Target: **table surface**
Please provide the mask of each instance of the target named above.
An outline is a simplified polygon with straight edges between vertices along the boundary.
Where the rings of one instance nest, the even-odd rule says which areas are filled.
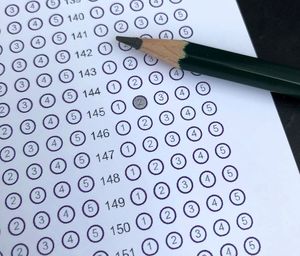
[[[294,0],[288,0],[284,1],[280,0],[246,0],[248,1],[237,0],[244,19],[257,54],[261,58],[270,61],[276,62],[295,67],[300,68],[300,1]],[[300,98],[297,98],[273,93],[272,95],[284,128],[298,167],[300,167]]]

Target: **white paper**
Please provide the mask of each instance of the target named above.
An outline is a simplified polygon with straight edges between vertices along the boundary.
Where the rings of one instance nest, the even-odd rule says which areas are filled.
[[[108,2],[75,0],[33,2],[13,2],[6,0],[0,3],[1,14],[0,61],[6,68],[0,77],[2,84],[0,95],[0,169],[2,178],[0,182],[0,255],[89,255],[93,256],[182,255],[297,255],[299,248],[300,222],[298,217],[300,186],[298,171],[270,94],[262,90],[188,72],[180,79],[180,72],[160,62],[152,66],[145,63],[143,54],[134,50],[121,51],[114,36],[122,34],[114,29],[128,27],[123,35],[133,36],[150,35],[157,38],[163,30],[170,30],[176,39],[182,38],[179,31],[190,33],[188,26],[194,31],[186,40],[254,56],[256,56],[237,5],[234,1],[169,1],[165,0]],[[224,166],[235,166],[239,175],[234,182],[226,181],[222,174]],[[160,159],[165,167],[161,173],[152,174],[148,166],[152,159]],[[43,36],[46,42],[44,47],[35,50],[30,41],[37,36]],[[132,176],[124,170],[131,165],[140,166],[141,176]],[[106,55],[99,53],[99,45],[104,42],[112,45],[112,51]],[[65,159],[66,169],[55,169],[53,159]],[[48,73],[52,78],[52,83],[46,87],[41,75]],[[209,156],[206,162],[200,158],[197,149],[206,150]],[[123,63],[128,57],[126,64],[133,65],[135,57],[137,68],[126,70]],[[30,84],[28,88],[22,83],[14,84],[19,78],[27,78]],[[197,205],[183,207],[189,201],[197,202],[201,211],[196,215]],[[145,116],[152,118],[152,126],[140,128],[150,122],[139,119]],[[133,106],[135,96],[142,96],[147,102],[136,100],[141,105]],[[56,32],[65,32],[66,42],[62,44],[63,34],[56,34],[56,45],[52,38]],[[28,167],[33,165],[42,167],[41,175]],[[43,122],[47,115],[56,115],[60,121],[55,128],[55,116]],[[45,54],[36,64],[44,67],[35,67],[34,60],[38,54]],[[110,81],[120,82],[120,91],[114,89]],[[106,30],[104,24],[109,29],[104,37],[95,35]],[[23,59],[28,63],[24,70],[21,62],[15,59]],[[15,39],[24,42],[24,50],[20,42],[9,46]],[[113,74],[105,74],[113,69],[114,63],[118,67]],[[23,28],[18,34],[18,24],[10,23],[18,21]],[[161,73],[163,83],[155,84]],[[233,179],[231,167],[226,178]],[[176,92],[177,87],[184,88],[183,94]],[[31,103],[24,98],[32,100],[33,107],[26,109]],[[47,193],[43,201],[43,191],[36,188],[41,188]],[[139,88],[137,76],[143,81]],[[7,116],[5,110],[8,105],[10,110]],[[169,72],[178,76],[172,79]],[[9,125],[13,131],[9,137]],[[100,207],[96,212],[95,202]],[[128,79],[133,76],[129,87]],[[174,121],[169,123],[173,113]],[[230,227],[226,230],[226,221]]]

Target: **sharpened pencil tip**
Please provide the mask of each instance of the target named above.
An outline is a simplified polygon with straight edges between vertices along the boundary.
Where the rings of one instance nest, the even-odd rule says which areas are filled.
[[[142,39],[135,37],[128,37],[116,36],[116,40],[120,42],[130,46],[138,50],[138,48],[139,50],[142,44]]]

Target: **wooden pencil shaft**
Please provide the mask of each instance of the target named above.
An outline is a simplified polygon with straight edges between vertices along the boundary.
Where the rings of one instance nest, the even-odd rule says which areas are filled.
[[[268,90],[274,92],[293,95],[300,96],[300,71],[296,69],[272,63],[256,58],[226,51],[192,43],[189,43],[184,47],[185,57],[179,60],[179,66],[184,69],[209,75],[237,82]]]
[[[185,46],[184,50],[185,54],[185,59],[199,59],[224,66],[244,72],[255,73],[255,74],[293,83],[300,84],[300,70],[294,68],[281,65],[265,61],[261,59],[248,56],[226,51],[205,46],[192,43],[190,43]]]
[[[261,75],[257,73],[253,73],[236,69],[230,67],[199,59],[193,59],[192,62],[190,58],[182,61],[181,67],[182,69],[191,71],[223,79],[244,84],[278,93],[287,94],[296,96],[300,96],[300,86],[299,84],[277,79],[277,78]]]
[[[173,66],[192,71],[241,83],[279,93],[288,94],[295,96],[300,96],[300,70],[293,68],[269,62],[256,58],[210,47],[196,44],[181,40],[142,39],[141,38],[117,37],[117,40],[132,46],[168,63]]]

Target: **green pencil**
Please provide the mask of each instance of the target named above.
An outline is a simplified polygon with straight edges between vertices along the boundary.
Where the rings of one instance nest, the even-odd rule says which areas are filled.
[[[261,59],[235,53],[197,44],[182,40],[143,39],[134,37],[124,37],[116,36],[117,40],[153,56],[166,62],[175,67],[224,79],[264,89],[273,92],[292,95],[296,96],[300,96],[300,70],[294,68],[265,61]]]

